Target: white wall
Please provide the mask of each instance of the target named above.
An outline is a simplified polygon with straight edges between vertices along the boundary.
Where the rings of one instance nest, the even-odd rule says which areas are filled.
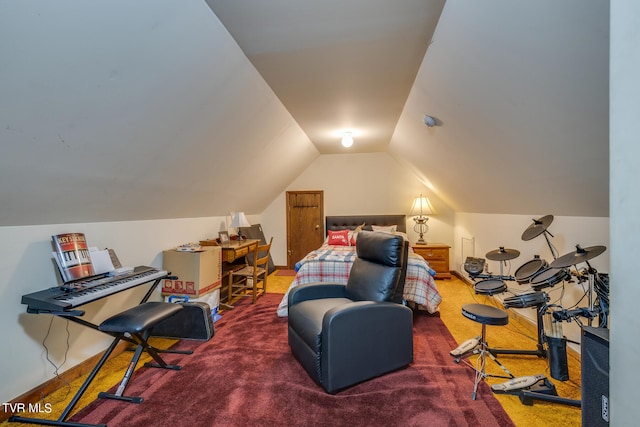
[[[230,217],[212,217],[206,218],[33,226],[15,227],[0,227],[0,241],[6,242],[0,248],[0,311],[4,344],[0,348],[0,400],[7,402],[53,377],[54,373],[53,367],[48,363],[42,343],[53,317],[52,331],[46,340],[49,351],[49,358],[59,366],[65,358],[66,344],[66,321],[49,315],[26,314],[26,306],[21,304],[21,295],[55,286],[58,282],[55,268],[51,260],[51,235],[66,232],[85,232],[89,245],[101,248],[107,247],[115,249],[122,263],[129,266],[146,265],[162,267],[162,251],[180,244],[216,237],[219,230],[225,230],[230,222]],[[69,338],[70,346],[62,372],[101,352],[111,340],[103,334],[69,322]],[[146,285],[84,306],[87,320],[98,322],[133,305],[141,298],[148,287]],[[248,216],[249,222],[256,223],[260,221],[260,216]],[[159,299],[161,294],[158,290],[153,298]]]
[[[610,332],[610,383],[611,425],[622,426],[637,425],[640,412],[637,400],[637,393],[640,376],[637,361],[640,350],[640,343],[637,339],[640,322],[638,304],[640,300],[638,241],[640,234],[640,193],[637,186],[640,179],[640,147],[637,142],[640,131],[640,82],[638,78],[640,67],[640,3],[635,0],[613,0],[611,6],[610,120],[610,149],[611,155],[610,198],[612,254],[611,259],[612,263],[611,309],[614,316]]]
[[[370,154],[351,154],[321,155],[280,194],[262,214],[263,227],[274,235],[283,236],[279,241],[275,239],[272,253],[275,265],[286,265],[287,260],[286,247],[286,191],[319,190],[324,191],[324,215],[400,214],[407,214],[407,230],[411,241],[417,240],[417,234],[412,230],[413,222],[408,215],[414,198],[422,193],[429,196],[437,213],[429,219],[429,231],[425,237],[427,241],[453,244],[453,212],[434,195],[430,191],[414,174],[386,153],[372,153]]]
[[[536,213],[529,215],[509,215],[454,213],[425,186],[422,181],[408,168],[386,153],[363,154],[323,155],[318,157],[286,190],[324,190],[325,215],[378,214],[409,213],[412,198],[422,192],[431,198],[438,213],[429,219],[430,230],[425,238],[431,242],[441,242],[452,246],[450,255],[451,263],[450,268],[466,275],[462,265],[466,256],[485,257],[486,253],[501,246],[518,250],[522,255],[510,262],[510,267],[503,268],[504,275],[514,275],[519,266],[539,255],[550,263],[554,259],[543,235],[526,242],[521,239],[522,232],[532,223],[532,219],[554,213]],[[603,245],[609,247],[609,218],[555,217],[548,230],[554,237],[550,239],[558,256],[574,251],[576,243],[586,247]],[[272,254],[276,265],[286,265],[286,192],[282,192],[262,214],[263,226],[266,234],[283,237],[274,239]],[[557,285],[547,291],[553,301],[570,307],[583,296],[584,288],[576,283],[567,283],[561,300],[562,286]],[[609,249],[589,263],[601,273],[609,273]],[[562,329],[570,340],[580,342],[580,329],[576,323],[564,324]],[[535,323],[535,309],[523,309],[518,312]],[[508,286],[519,292],[528,291],[529,287],[508,281]],[[417,240],[417,234],[411,229],[413,222],[409,219],[407,223],[408,233],[412,241]],[[500,269],[499,264],[488,260],[491,272],[499,275]],[[467,241],[462,244],[462,237],[473,238],[471,247]],[[500,298],[512,295],[504,294]]]
[[[536,213],[529,215],[504,215],[461,213],[454,214],[442,201],[435,197],[415,174],[385,153],[366,154],[321,155],[286,190],[324,190],[325,215],[408,213],[412,198],[423,192],[431,197],[437,213],[429,219],[430,230],[426,236],[428,241],[445,243],[451,246],[451,269],[466,275],[462,266],[465,256],[485,257],[486,253],[502,246],[519,250],[522,254],[516,259],[512,260],[510,270],[503,268],[505,275],[514,274],[517,268],[537,255],[550,262],[554,259],[543,236],[527,241],[520,240],[522,234],[534,219],[550,213]],[[574,251],[576,243],[586,247],[598,245],[609,246],[609,218],[555,217],[548,231],[555,236],[550,240],[559,256]],[[286,236],[286,192],[282,192],[262,214],[263,227],[274,235]],[[565,295],[562,301],[568,307],[582,296],[583,288],[573,282],[565,286]],[[279,241],[275,240],[272,252],[276,265],[286,265],[286,241],[284,237]],[[601,273],[609,273],[609,250],[590,262]],[[568,338],[579,342],[580,332],[575,323],[565,327]],[[462,237],[473,237],[475,255],[469,252],[469,244],[462,245]],[[535,311],[530,309],[518,310],[526,317],[535,320]],[[417,237],[410,219],[407,224],[411,240],[415,241]],[[553,297],[559,294],[563,287],[557,285],[548,292]],[[499,274],[499,264],[489,261],[492,273]],[[515,291],[525,291],[526,287],[513,282],[507,285],[515,287]]]

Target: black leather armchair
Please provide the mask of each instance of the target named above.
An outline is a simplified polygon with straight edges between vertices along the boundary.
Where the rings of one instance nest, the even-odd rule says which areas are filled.
[[[292,352],[311,377],[330,394],[358,383],[409,365],[413,360],[413,312],[403,304],[403,292],[408,253],[408,244],[402,237],[389,234],[363,231],[358,236],[356,250],[358,255],[352,267],[347,284],[326,283],[302,285],[290,291],[288,303],[288,342]]]

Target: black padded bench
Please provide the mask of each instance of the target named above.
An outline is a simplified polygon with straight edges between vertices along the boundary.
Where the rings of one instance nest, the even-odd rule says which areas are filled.
[[[115,394],[103,392],[99,393],[98,397],[129,401],[135,403],[143,402],[143,397],[132,397],[122,396],[143,351],[146,351],[157,363],[146,363],[145,366],[157,367],[178,370],[182,367],[175,365],[168,365],[160,356],[157,350],[149,345],[148,340],[152,328],[160,322],[174,315],[184,307],[179,304],[160,302],[148,302],[133,307],[111,317],[102,322],[98,327],[100,331],[111,334],[116,338],[107,352],[110,353],[119,341],[124,340],[137,344],[133,357]]]

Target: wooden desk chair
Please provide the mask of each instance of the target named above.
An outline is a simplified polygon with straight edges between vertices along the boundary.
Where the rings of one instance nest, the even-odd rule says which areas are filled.
[[[253,296],[253,303],[256,303],[258,297],[266,292],[267,287],[269,254],[273,238],[271,238],[268,244],[260,245],[258,241],[250,247],[246,259],[247,262],[245,266],[235,271],[230,272],[229,276],[228,295],[228,301],[232,301],[233,298],[238,297]]]

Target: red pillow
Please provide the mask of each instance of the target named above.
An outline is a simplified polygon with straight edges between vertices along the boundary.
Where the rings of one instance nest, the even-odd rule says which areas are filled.
[[[334,231],[328,230],[328,239],[327,244],[330,245],[345,246],[349,246],[349,235],[348,237],[349,230],[345,229],[346,230]]]

